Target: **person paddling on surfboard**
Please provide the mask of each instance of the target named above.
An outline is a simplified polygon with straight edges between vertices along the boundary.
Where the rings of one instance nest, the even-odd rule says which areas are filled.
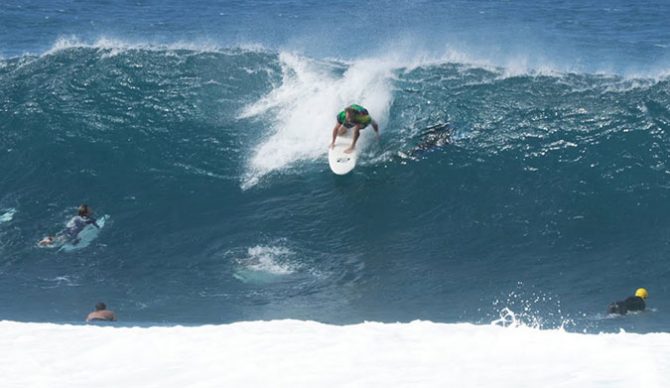
[[[41,246],[49,246],[54,244],[57,242],[63,243],[67,242],[71,242],[74,244],[78,244],[78,235],[87,225],[91,224],[99,229],[100,227],[92,216],[92,211],[87,204],[81,204],[78,209],[78,215],[73,217],[66,225],[65,229],[54,236],[47,236],[37,243]]]
[[[648,296],[648,292],[645,288],[640,288],[636,290],[636,291],[634,296],[629,297],[623,301],[620,301],[612,303],[608,306],[608,314],[617,314],[624,315],[631,311],[641,311],[645,310],[646,306],[645,300]]]
[[[337,115],[337,123],[332,132],[332,140],[330,148],[334,148],[337,136],[346,134],[347,130],[353,128],[353,140],[351,146],[343,152],[347,153],[351,153],[355,148],[356,143],[360,135],[360,131],[371,124],[378,138],[379,136],[379,130],[377,122],[371,118],[366,108],[356,104],[352,104]]]

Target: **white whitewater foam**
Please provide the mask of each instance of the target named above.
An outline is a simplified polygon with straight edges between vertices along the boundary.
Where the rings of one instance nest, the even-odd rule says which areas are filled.
[[[117,54],[121,52],[132,50],[161,51],[167,51],[184,50],[196,52],[214,52],[225,51],[222,47],[214,43],[206,41],[196,42],[177,42],[169,43],[135,42],[107,37],[101,37],[93,41],[87,41],[74,36],[60,38],[45,52],[41,55],[50,55],[60,51],[75,48],[87,48],[110,51],[112,53]]]
[[[641,334],[626,333],[589,335],[570,333],[560,330],[540,330],[523,327],[506,328],[493,325],[443,324],[421,321],[402,324],[367,323],[345,326],[328,325],[307,321],[242,322],[225,325],[191,327],[157,327],[145,328],[0,322],[0,372],[3,387],[87,387],[441,387],[541,387],[582,388],[587,387],[626,388],[633,387],[664,388],[670,380],[670,333]]]
[[[0,223],[9,222],[12,220],[17,211],[15,208],[11,208],[7,209],[4,209],[0,210],[1,211],[5,213],[1,214],[0,215]]]
[[[269,283],[277,281],[281,281],[284,276],[292,274],[299,270],[299,265],[292,259],[295,254],[292,250],[282,246],[259,246],[248,248],[246,256],[234,259],[239,267],[233,272],[233,277],[245,283]]]
[[[245,266],[245,268],[256,271],[260,271],[278,275],[284,275],[293,273],[295,270],[291,264],[286,259],[295,253],[287,248],[282,247],[262,246],[256,246],[248,249],[248,255],[246,258],[239,260],[239,263]]]
[[[239,118],[263,117],[271,126],[249,159],[246,173],[244,174],[241,187],[247,189],[257,184],[261,178],[273,172],[287,170],[300,161],[323,159],[325,164],[325,157],[335,123],[337,113],[350,104],[357,103],[365,106],[382,127],[389,110],[392,100],[391,79],[395,65],[390,61],[378,59],[361,60],[350,64],[341,76],[335,74],[332,64],[313,61],[290,53],[281,53],[279,57],[283,73],[282,83],[265,97],[245,108]],[[365,139],[370,131],[366,130],[359,141],[360,147],[364,149]]]
[[[501,73],[502,78],[529,75],[559,76],[570,73],[587,74],[604,74],[610,76],[620,76],[626,79],[643,79],[657,81],[665,81],[670,77],[670,73],[666,61],[661,61],[655,65],[643,68],[635,67],[617,70],[603,64],[589,65],[571,60],[565,60],[564,55],[558,58],[546,57],[533,50],[529,53],[522,51],[492,50],[481,50],[474,46],[456,42],[444,42],[438,47],[427,48],[415,39],[408,38],[403,40],[395,40],[380,45],[375,52],[377,58],[373,62],[388,64],[391,53],[398,68],[410,69],[415,67],[454,63],[470,67],[482,68]],[[89,48],[105,51],[107,57],[131,50],[164,51],[186,50],[194,53],[213,52],[226,52],[238,50],[249,52],[269,52],[274,50],[254,41],[241,41],[233,46],[224,44],[210,38],[170,41],[134,40],[103,35],[91,38],[83,38],[76,35],[59,37],[48,49],[36,56],[50,55],[73,48]],[[33,53],[26,53],[23,55],[36,55]],[[7,59],[0,55],[0,60]],[[0,62],[0,67],[7,65]]]

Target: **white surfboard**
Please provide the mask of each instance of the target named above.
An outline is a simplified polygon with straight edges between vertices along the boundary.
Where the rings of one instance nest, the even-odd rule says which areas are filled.
[[[77,236],[77,243],[68,242],[62,245],[59,250],[60,251],[70,252],[71,251],[80,249],[85,248],[90,245],[93,240],[97,237],[101,229],[105,226],[105,222],[109,217],[108,215],[104,215],[96,220],[97,228],[93,225],[88,225],[82,230],[81,230]]]
[[[352,142],[352,137],[345,135],[343,136],[337,136],[334,147],[329,149],[328,156],[330,168],[336,175],[344,175],[353,170],[356,165],[357,157],[357,150],[355,149],[350,153],[344,153],[344,151],[350,147]]]
[[[97,227],[90,225],[85,226],[83,230],[81,230],[77,236],[77,242],[69,242],[65,240],[65,236],[59,235],[49,241],[47,237],[37,243],[37,246],[41,248],[59,248],[58,251],[63,251],[68,252],[87,247],[98,235],[100,231],[104,226],[106,221],[109,219],[109,215],[104,215],[96,220]]]

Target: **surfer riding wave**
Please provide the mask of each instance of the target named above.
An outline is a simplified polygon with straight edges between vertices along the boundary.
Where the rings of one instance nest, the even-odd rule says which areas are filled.
[[[344,153],[350,153],[354,151],[356,143],[360,135],[360,131],[371,124],[378,138],[379,138],[379,128],[377,123],[369,114],[368,109],[356,104],[352,104],[337,115],[337,123],[333,129],[332,134],[332,141],[330,145],[331,150],[335,146],[336,138],[347,133],[348,129],[353,129],[353,140],[351,146],[344,151]]]

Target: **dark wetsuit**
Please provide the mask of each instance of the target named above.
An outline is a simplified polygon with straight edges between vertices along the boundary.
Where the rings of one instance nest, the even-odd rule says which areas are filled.
[[[81,216],[77,215],[70,220],[66,225],[66,227],[59,235],[64,237],[68,241],[76,243],[78,242],[78,235],[87,225],[92,224],[99,228],[97,224],[95,219],[87,216]]]
[[[646,305],[644,299],[640,297],[635,296],[631,296],[624,300],[613,303],[608,306],[608,314],[618,314],[625,315],[629,311],[641,311],[645,309]]]

